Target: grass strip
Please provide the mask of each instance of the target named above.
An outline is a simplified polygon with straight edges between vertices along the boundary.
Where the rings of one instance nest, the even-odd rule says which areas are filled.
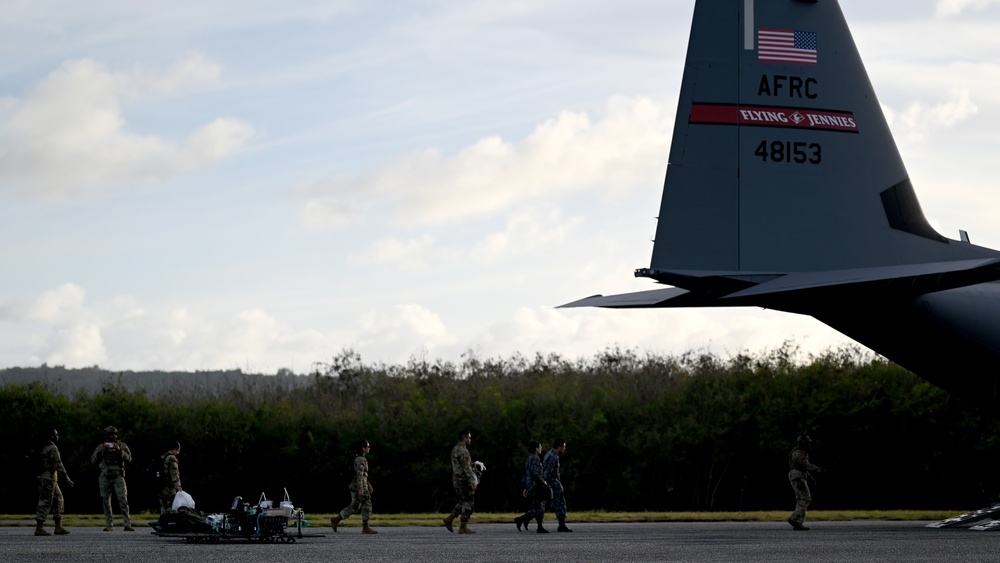
[[[784,522],[788,517],[789,511],[713,512],[624,512],[582,511],[569,513],[569,522],[576,523],[696,522]],[[865,520],[905,521],[935,521],[961,514],[967,511],[958,510],[809,510],[808,515],[809,521],[842,521]],[[445,513],[378,514],[372,515],[370,523],[373,527],[440,526]],[[63,516],[63,525],[75,527],[95,526],[104,527],[104,515],[67,514]],[[473,523],[511,523],[521,513],[474,513]],[[8,515],[0,515],[0,526],[35,526],[34,515]],[[158,520],[159,514],[148,512],[131,515],[133,526],[145,527]],[[305,518],[313,527],[329,527],[331,513],[307,514]],[[344,527],[360,527],[360,517],[354,516],[339,524]],[[122,527],[120,515],[115,517],[115,528]],[[49,518],[46,525],[51,526],[53,521]]]

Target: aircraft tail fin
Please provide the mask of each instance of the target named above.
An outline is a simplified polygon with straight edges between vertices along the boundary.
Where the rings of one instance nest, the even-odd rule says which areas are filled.
[[[650,268],[650,278],[658,271],[792,272],[825,271],[982,258],[994,255],[968,243],[950,240],[935,232],[925,218],[838,3],[834,0],[697,0]]]

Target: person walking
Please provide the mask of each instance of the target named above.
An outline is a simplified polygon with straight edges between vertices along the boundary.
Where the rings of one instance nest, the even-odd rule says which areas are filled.
[[[124,522],[124,531],[130,532],[134,531],[131,525],[128,503],[124,465],[132,461],[132,455],[127,445],[119,440],[117,427],[109,426],[104,429],[105,435],[105,440],[97,446],[91,457],[91,462],[98,465],[100,469],[98,477],[100,494],[103,502],[103,507],[106,526],[103,531],[109,532],[113,531],[113,516],[111,502],[112,491],[117,497],[119,506]]]
[[[809,458],[809,448],[812,441],[808,435],[804,434],[797,437],[796,444],[789,456],[789,469],[788,476],[796,498],[796,507],[787,521],[795,531],[805,531],[811,529],[804,525],[806,510],[811,503],[812,499],[808,481],[811,477],[810,472],[820,473],[824,471],[821,467],[811,464]]]
[[[567,446],[565,438],[558,437],[553,442],[553,447],[546,454],[542,463],[543,467],[543,478],[551,488],[553,496],[549,503],[559,522],[556,532],[573,532],[566,525],[567,508],[565,496],[565,490],[560,477],[560,456],[565,453]]]
[[[528,446],[529,455],[525,462],[525,471],[522,479],[525,487],[522,494],[530,500],[531,505],[529,510],[523,515],[514,519],[519,532],[522,526],[527,530],[529,522],[533,519],[537,521],[537,533],[550,533],[543,526],[543,522],[545,510],[544,502],[551,497],[551,489],[542,476],[542,465],[540,456],[542,447],[539,441],[531,441]]]
[[[370,443],[366,440],[360,440],[357,446],[356,455],[353,462],[354,476],[349,486],[351,497],[351,503],[337,514],[331,518],[331,526],[334,532],[337,532],[339,523],[353,514],[360,512],[362,520],[362,534],[378,534],[377,530],[372,529],[369,525],[372,506],[371,496],[375,490],[368,479],[368,465],[366,456],[370,451]]]
[[[177,456],[180,452],[181,446],[176,440],[170,444],[169,449],[161,456],[162,462],[162,468],[160,472],[162,480],[162,488],[157,494],[160,506],[160,515],[172,510],[172,504],[177,493],[183,490],[182,487]]]
[[[73,487],[74,483],[67,473],[62,461],[57,445],[59,434],[56,429],[52,429],[49,434],[47,443],[41,450],[40,471],[37,476],[39,500],[37,506],[35,536],[49,536],[53,534],[44,529],[44,524],[48,514],[51,513],[54,523],[54,534],[65,535],[71,533],[61,525],[61,521],[64,508],[64,499],[58,483],[59,475],[63,476],[68,486]]]
[[[472,534],[476,532],[468,528],[469,521],[473,513],[475,492],[478,485],[478,477],[472,467],[471,455],[468,449],[472,439],[470,431],[464,430],[459,433],[459,439],[451,453],[451,461],[453,472],[453,485],[457,498],[457,502],[451,513],[443,519],[445,526],[449,532],[453,532],[453,522],[455,518],[460,516],[460,523],[459,534]]]

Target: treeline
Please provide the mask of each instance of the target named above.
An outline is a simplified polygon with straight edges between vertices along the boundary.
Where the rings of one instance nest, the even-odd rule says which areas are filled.
[[[74,368],[44,364],[38,367],[13,367],[0,369],[0,386],[37,384],[42,383],[51,390],[70,395],[81,390],[92,392],[100,391],[110,379],[122,389],[132,391],[142,390],[150,398],[172,393],[179,388],[196,388],[214,393],[224,389],[246,385],[278,387],[291,387],[309,384],[309,378],[299,377],[288,368],[280,368],[275,375],[262,380],[258,374],[245,372],[241,369],[186,372],[142,371],[124,371],[112,373],[98,366]]]
[[[452,504],[449,453],[461,428],[473,432],[471,453],[488,467],[477,496],[477,511],[521,510],[520,482],[527,441],[566,437],[569,446],[561,464],[571,511],[588,509],[676,511],[790,509],[794,500],[786,477],[788,451],[797,434],[806,431],[814,437],[813,461],[829,470],[814,487],[816,509],[976,508],[994,499],[999,487],[993,469],[1000,460],[1000,425],[990,414],[973,409],[894,364],[854,348],[834,350],[802,360],[790,344],[770,353],[723,358],[710,354],[663,356],[611,348],[585,360],[567,360],[557,355],[484,359],[469,355],[460,363],[414,359],[404,365],[369,364],[347,349],[294,385],[270,385],[266,376],[234,379],[230,387],[177,386],[170,392],[151,397],[124,384],[120,374],[107,374],[99,391],[57,392],[48,384],[8,384],[0,390],[0,408],[4,414],[2,464],[20,477],[0,480],[5,512],[32,513],[36,498],[30,454],[41,446],[40,437],[53,425],[61,431],[60,451],[77,487],[65,490],[68,512],[100,513],[95,467],[88,460],[106,425],[115,424],[136,458],[127,474],[133,510],[153,507],[152,485],[144,482],[139,469],[175,439],[183,443],[180,459],[184,484],[203,510],[223,510],[237,494],[253,500],[262,492],[276,499],[287,486],[293,501],[310,512],[333,512],[346,504],[352,445],[363,437],[373,444],[369,457],[376,512],[446,511]]]

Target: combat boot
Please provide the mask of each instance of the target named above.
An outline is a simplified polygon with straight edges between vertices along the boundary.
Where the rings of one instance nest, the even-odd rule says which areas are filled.
[[[460,527],[460,528],[458,533],[463,534],[473,534],[477,533],[475,531],[468,528],[468,522],[464,521],[462,521]]]
[[[786,521],[793,527],[793,530],[798,531],[808,531],[810,528],[790,518]]]
[[[37,524],[34,533],[35,536],[49,536],[52,534],[43,528],[44,520],[35,519]]]
[[[365,534],[376,534],[380,533],[378,531],[371,528],[367,522],[363,523],[362,533]]]
[[[565,519],[559,519],[559,524],[557,528],[557,532],[573,532],[573,530],[569,529],[565,524]]]
[[[542,517],[536,517],[537,527],[536,533],[542,534],[546,534],[550,532],[549,531],[543,527],[542,521]]]
[[[524,517],[524,516],[514,517],[514,522],[516,526],[519,533],[524,525],[526,529],[527,522],[529,520]]]
[[[455,518],[456,514],[451,514],[444,518],[443,521],[445,526],[449,532],[453,532],[453,522]]]
[[[332,517],[331,518],[331,525],[333,532],[337,532],[338,530],[338,526],[339,524],[342,520],[341,516],[338,514]]]
[[[70,534],[70,531],[64,528],[61,524],[61,518],[54,519],[55,526],[54,530],[54,534],[59,535],[66,535]]]

